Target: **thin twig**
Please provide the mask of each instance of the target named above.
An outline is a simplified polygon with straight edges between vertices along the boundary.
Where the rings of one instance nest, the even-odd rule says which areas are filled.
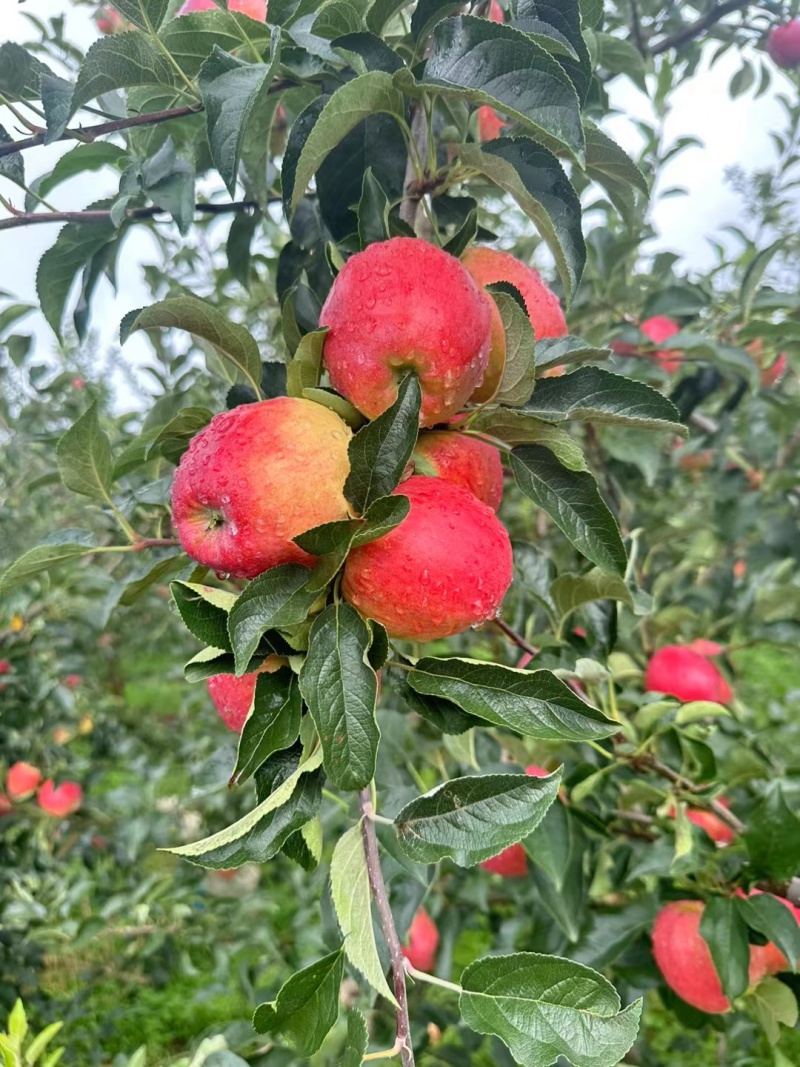
[[[405,976],[404,957],[395,925],[380,864],[377,840],[373,818],[374,813],[370,787],[359,791],[359,804],[364,817],[361,822],[370,886],[377,910],[380,923],[390,956],[394,993],[397,1002],[396,1021],[397,1048],[400,1056],[402,1067],[414,1067],[415,1063],[411,1041]]]
[[[532,645],[501,618],[499,617],[493,620],[494,624],[507,636],[509,640],[531,656],[534,657],[539,654],[540,649]]]
[[[25,226],[53,223],[84,223],[88,224],[106,222],[112,218],[111,210],[90,210],[86,211],[16,212],[11,219],[0,220],[0,231]],[[248,200],[226,203],[195,203],[195,212],[212,215],[253,210],[259,207],[257,202]],[[166,212],[157,205],[126,210],[126,219],[147,219]]]
[[[632,766],[639,769],[649,769],[673,783],[682,791],[696,795],[704,792],[704,788],[692,782],[656,758],[646,755],[636,757],[630,761]],[[712,811],[737,834],[745,833],[746,827],[733,813],[716,799],[705,800],[708,808]]]
[[[645,57],[648,53],[647,44],[643,36],[638,6],[638,0],[630,0],[631,14],[631,33],[634,45],[640,53]]]
[[[652,46],[649,51],[653,55],[661,54],[672,49],[676,49],[696,38],[727,15],[747,7],[751,4],[753,0],[727,0],[713,9],[706,14],[706,15],[663,39]]]

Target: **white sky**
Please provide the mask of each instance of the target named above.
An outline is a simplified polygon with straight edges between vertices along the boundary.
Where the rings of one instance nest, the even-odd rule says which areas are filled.
[[[764,165],[775,155],[767,131],[781,127],[782,113],[775,94],[795,91],[790,81],[776,69],[771,90],[757,101],[751,93],[735,101],[728,100],[727,85],[740,60],[729,52],[712,71],[704,70],[671,96],[672,107],[664,125],[667,144],[684,135],[698,136],[706,147],[688,149],[665,167],[659,183],[662,189],[677,185],[687,187],[689,195],[655,202],[651,218],[660,236],[647,250],[668,249],[682,255],[691,267],[700,270],[713,264],[715,258],[705,238],[723,225],[736,221],[743,204],[724,183],[724,171],[736,162],[748,169]],[[120,261],[120,291],[116,296],[106,281],[100,282],[94,303],[91,325],[103,352],[118,345],[118,323],[126,312],[148,303],[150,296],[141,279],[141,264],[155,259],[156,249],[145,227],[137,227],[128,235]],[[36,303],[35,275],[39,257],[56,240],[58,226],[45,225],[0,233],[0,288],[12,292],[18,300]],[[21,6],[10,0],[0,0],[3,16],[0,40],[24,41],[30,36],[23,9],[43,20],[67,12],[66,36],[85,48],[98,36],[88,8],[67,8],[63,0],[28,0]],[[612,105],[622,113],[609,119],[605,128],[626,150],[636,152],[641,139],[630,118],[653,119],[648,99],[626,79],[618,78],[612,90]],[[92,201],[115,192],[118,178],[109,171],[79,177],[59,187],[53,196],[58,209],[81,209]],[[54,161],[72,145],[66,142],[25,152],[27,182],[52,168]],[[41,317],[29,317],[24,328],[36,330],[40,356],[54,350],[57,342]],[[140,367],[148,361],[149,345],[143,337],[134,337],[124,349],[127,364]],[[21,190],[0,177],[0,193],[21,207]],[[0,107],[0,123],[14,131],[17,121]],[[116,381],[123,405],[130,394],[124,381]]]

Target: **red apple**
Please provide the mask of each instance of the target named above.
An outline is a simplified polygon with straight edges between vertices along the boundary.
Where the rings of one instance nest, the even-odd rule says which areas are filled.
[[[265,22],[268,8],[267,0],[229,0],[228,10],[242,13],[256,21]],[[178,12],[179,16],[217,8],[218,4],[213,0],[187,0]]]
[[[492,510],[467,490],[438,478],[416,475],[401,484],[394,492],[409,497],[412,509],[400,525],[380,539],[352,550],[346,562],[341,592],[363,614],[383,624],[392,637],[424,642],[447,637],[495,618],[512,578],[512,559],[509,535]]]
[[[63,684],[68,688],[74,689],[80,686],[82,682],[82,675],[74,673],[66,676],[63,681]]]
[[[504,11],[500,4],[496,0],[492,0],[488,15],[488,20],[498,23],[503,23],[505,19]]]
[[[734,830],[716,814],[712,811],[706,809],[688,808],[686,812],[687,817],[690,822],[705,831],[709,838],[721,847],[731,844],[735,838]],[[719,803],[729,809],[729,802],[724,798],[719,798]],[[669,813],[670,817],[674,818],[676,813],[674,806]]]
[[[503,466],[498,449],[489,443],[459,432],[446,431],[422,432],[418,439],[414,455],[415,468],[418,473],[438,477],[469,490],[481,501],[497,511],[501,503],[503,491]]]
[[[263,673],[273,673],[288,662],[283,658],[278,656],[269,656],[259,669],[239,677],[229,674],[220,674],[207,679],[207,690],[222,720],[230,730],[240,734],[248,716],[253,700],[258,674]]]
[[[505,849],[497,855],[481,863],[481,868],[506,878],[524,877],[527,872],[527,855],[521,843],[515,843]],[[530,765],[525,768],[525,774],[534,777],[547,777],[551,772],[539,765]],[[522,659],[519,666],[523,666]]]
[[[77,783],[68,781],[57,787],[52,780],[47,780],[42,785],[37,798],[37,802],[40,808],[49,814],[58,817],[64,817],[78,810],[82,804],[83,794],[81,786]]]
[[[132,28],[131,24],[113,7],[108,6],[101,9],[95,17],[95,24],[100,32],[107,35],[111,35],[128,31]],[[81,385],[76,387],[83,388],[83,383],[79,378],[75,381],[81,381]]]
[[[502,119],[492,107],[488,105],[480,105],[477,111],[478,132],[480,143],[495,139],[501,136],[504,128],[508,125],[506,121]]]
[[[784,352],[778,355],[772,364],[762,369],[760,373],[760,380],[762,387],[767,388],[774,386],[784,377],[788,367],[788,355]]]
[[[774,28],[770,33],[767,40],[767,51],[774,62],[783,69],[793,69],[800,65],[800,21],[796,19]]]
[[[422,393],[421,425],[432,425],[459,411],[483,377],[489,358],[491,313],[487,299],[456,258],[423,240],[400,237],[372,244],[346,261],[334,282],[320,314],[320,325],[329,327],[322,356],[334,388],[370,418],[375,418],[395,401],[399,381],[408,370],[414,370],[419,376]]]
[[[316,525],[348,517],[348,507],[342,490],[349,470],[348,447],[352,432],[335,413],[307,399],[281,397],[242,406],[216,416],[208,426],[194,437],[175,474],[172,492],[173,518],[182,546],[192,558],[216,571],[251,578],[277,565],[291,562],[310,564],[314,559],[293,543],[292,538]]]
[[[8,772],[6,780],[6,791],[9,797],[15,801],[27,799],[34,794],[42,779],[41,771],[36,767],[28,763],[20,761],[12,765]]]
[[[681,331],[680,325],[673,320],[665,316],[654,316],[642,322],[640,328],[642,333],[654,344],[660,344]],[[681,354],[671,350],[660,349],[655,352],[655,356],[666,373],[671,374],[679,369],[682,361]]]
[[[420,907],[416,913],[409,929],[407,938],[408,944],[402,948],[403,954],[413,968],[425,972],[429,972],[433,970],[440,939],[438,929],[424,907]]]
[[[478,284],[484,286],[499,282],[507,282],[515,286],[520,292],[537,339],[559,337],[569,333],[558,298],[543,281],[538,272],[508,253],[481,246],[468,249],[462,257],[462,262]],[[483,403],[493,396],[501,379],[505,362],[505,338],[499,313],[492,300],[492,344],[488,367],[481,383],[471,397],[472,402]]]
[[[708,659],[687,647],[674,645],[661,648],[652,656],[648,664],[644,681],[646,690],[671,695],[684,702],[705,701],[728,703],[733,695],[731,688],[718,670]]]

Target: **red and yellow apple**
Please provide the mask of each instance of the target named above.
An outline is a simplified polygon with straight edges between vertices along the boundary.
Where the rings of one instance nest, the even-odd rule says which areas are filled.
[[[646,669],[644,682],[646,690],[674,696],[683,702],[700,701],[710,701],[726,704],[732,699],[733,693],[728,683],[716,667],[703,655],[685,646],[663,646],[651,658]]]
[[[509,535],[492,510],[466,489],[438,478],[414,475],[394,490],[410,499],[410,512],[400,525],[378,540],[351,550],[345,565],[342,587],[343,596],[364,615],[381,623],[392,637],[424,642],[447,637],[495,618],[512,578],[512,558]]]
[[[6,793],[14,801],[24,800],[32,796],[38,787],[42,779],[41,771],[36,767],[26,762],[18,761],[10,767],[6,779]]]
[[[242,13],[256,21],[265,22],[268,8],[267,0],[229,0],[228,7],[230,11]],[[197,12],[215,9],[219,6],[214,0],[186,0],[177,14],[181,16]]]
[[[499,450],[489,443],[460,432],[446,431],[421,432],[413,456],[416,473],[438,477],[468,490],[495,511],[500,507],[503,491],[503,468]]]
[[[420,907],[416,913],[409,929],[407,939],[407,945],[402,948],[403,954],[413,968],[420,971],[429,972],[433,970],[440,940],[438,928],[424,907]]]
[[[79,809],[83,799],[83,792],[81,786],[77,783],[68,781],[56,787],[53,780],[47,780],[42,784],[37,797],[37,802],[40,808],[47,813],[57,817],[65,817]]]
[[[400,380],[411,369],[419,376],[422,393],[421,425],[430,426],[459,411],[483,377],[489,359],[491,310],[484,294],[456,258],[424,240],[402,237],[372,244],[346,261],[336,278],[320,313],[320,325],[330,328],[324,343],[323,359],[333,387],[369,418],[375,418],[394,402]]]
[[[511,283],[521,293],[536,339],[559,337],[568,334],[567,326],[558,298],[543,281],[538,272],[508,253],[478,246],[466,250],[461,261],[477,283],[482,287],[499,282]],[[491,348],[487,370],[480,384],[469,398],[476,403],[483,403],[491,399],[500,384],[506,357],[505,336],[501,319],[495,303],[491,300]],[[550,375],[554,374],[558,368],[551,368]]]
[[[293,543],[292,538],[319,524],[346,518],[349,512],[343,489],[349,469],[348,446],[352,433],[339,416],[321,405],[305,399],[280,397],[252,404],[245,404],[219,415],[193,439],[176,472],[172,491],[173,521],[184,549],[195,560],[219,572],[251,578],[279,564],[296,562],[309,565],[314,559]]]
[[[220,674],[208,678],[206,683],[209,694],[221,719],[232,732],[241,733],[253,701],[258,675],[262,673],[273,673],[289,662],[280,656],[269,656],[257,670],[239,677],[232,674]]]

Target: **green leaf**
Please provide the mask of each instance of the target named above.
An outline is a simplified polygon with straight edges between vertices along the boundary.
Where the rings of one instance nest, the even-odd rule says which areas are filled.
[[[276,672],[260,674],[257,679],[252,710],[243,727],[240,737],[235,768],[232,777],[232,783],[238,785],[245,781],[275,752],[290,748],[298,738],[301,720],[302,704],[297,677],[289,668],[284,667]]]
[[[398,484],[413,451],[418,434],[421,391],[417,376],[410,372],[399,386],[397,399],[387,410],[355,434],[348,447],[350,470],[345,485],[345,495],[359,513],[365,512],[373,502],[390,494]]]
[[[0,44],[0,92],[12,102],[24,99],[38,99],[41,91],[41,77],[51,73],[49,68],[19,44],[8,41]]]
[[[527,216],[531,218],[553,254],[568,301],[576,289],[584,268],[586,252],[581,225],[581,207],[579,199],[557,158],[548,150],[528,137],[501,137],[480,145],[461,145],[458,156],[465,166],[480,172],[513,197]]]
[[[121,328],[121,342],[125,342],[132,333],[140,329],[175,328],[186,330],[195,337],[212,345],[218,354],[241,374],[253,389],[257,397],[261,396],[259,385],[262,372],[262,363],[258,344],[246,328],[229,320],[227,316],[211,304],[193,295],[165,299],[126,317]]]
[[[579,0],[518,0],[513,24],[525,32],[534,35],[536,40],[555,55],[574,85],[583,104],[588,94],[592,76],[592,66],[589,51],[582,35]]]
[[[287,368],[287,392],[290,397],[302,397],[306,388],[316,387],[320,380],[322,369],[322,359],[325,337],[328,331],[327,327],[307,333],[303,336]]]
[[[92,534],[85,534],[80,531],[63,531],[68,540],[52,540],[29,550],[10,565],[0,576],[0,593],[5,593],[13,587],[23,583],[33,576],[46,571],[61,564],[99,551]]]
[[[177,463],[188,447],[190,440],[206,426],[213,418],[212,412],[203,407],[190,407],[182,409],[161,427],[156,435],[147,446],[146,455],[147,460],[158,454],[162,455],[171,462]]]
[[[175,73],[167,59],[148,36],[138,30],[123,33],[108,35],[95,42],[89,49],[79,71],[71,102],[71,114],[90,101],[105,93],[136,86],[149,85],[174,85]]]
[[[614,574],[610,574],[598,568],[594,568],[582,576],[566,574],[558,577],[551,585],[550,592],[555,603],[559,616],[563,618],[584,604],[598,600],[610,599],[620,601],[633,609],[633,601],[631,593],[622,578]]]
[[[749,318],[758,288],[766,270],[773,258],[783,247],[788,239],[785,235],[756,254],[748,265],[742,282],[740,295],[741,317],[745,323]]]
[[[59,140],[65,131],[72,114],[72,107],[74,86],[66,80],[54,75],[47,74],[41,76],[41,103],[45,116],[47,131],[44,140],[44,144],[50,144]]]
[[[118,602],[120,606],[128,606],[139,600],[153,585],[160,584],[165,580],[182,571],[187,565],[187,558],[184,553],[162,557],[154,564],[148,567],[141,577],[128,576]]]
[[[262,863],[276,854],[286,839],[315,815],[320,803],[322,779],[321,771],[322,752],[318,749],[272,792],[250,812],[231,826],[197,842],[165,850],[188,859],[198,865],[215,869],[228,869],[249,862]]]
[[[547,670],[520,670],[495,664],[459,658],[422,658],[408,675],[408,684],[420,694],[440,697],[450,701],[469,714],[499,726],[539,739],[582,741],[610,736],[617,731],[618,725],[605,717],[601,712],[582,701],[571,688]]]
[[[417,42],[425,41],[436,25],[444,19],[457,13],[461,6],[456,0],[418,0],[411,21],[411,33]]]
[[[527,952],[478,960],[462,972],[460,1010],[466,1024],[479,1033],[496,1035],[508,1046],[515,1060],[523,1067],[549,1067],[562,1054],[575,1067],[617,1067],[636,1039],[642,1008],[640,999],[622,1011],[619,998],[613,987],[603,976],[587,967],[557,957]]]
[[[596,348],[581,338],[573,335],[569,335],[558,338],[543,338],[536,342],[536,357],[537,375],[541,376],[542,372],[557,365],[565,365],[577,362],[604,360],[611,356],[611,350],[607,348]]]
[[[423,84],[446,92],[453,92],[475,103],[489,105],[531,128],[539,141],[552,151],[565,152],[578,163],[583,163],[584,139],[578,96],[570,79],[556,60],[524,33],[510,26],[471,16],[458,16],[441,21],[434,31],[431,55],[426,65]]]
[[[255,1012],[252,1024],[258,1033],[280,1033],[286,1036],[301,1055],[307,1058],[317,1052],[338,1017],[339,994],[343,973],[344,956],[341,948],[293,975],[281,988],[275,1001],[260,1005]]]
[[[582,367],[570,374],[540,381],[533,396],[525,406],[525,410],[546,421],[557,422],[568,420],[592,421],[596,423],[617,424],[681,434],[687,433],[680,420],[680,414],[673,404],[658,391],[638,381],[595,367]]]
[[[333,49],[345,56],[352,67],[359,74],[374,70],[382,70],[391,74],[404,67],[403,60],[390,46],[379,37],[369,32],[355,32],[336,37],[331,43]]]
[[[20,186],[25,186],[25,172],[24,161],[21,152],[14,152],[0,158],[0,178],[5,178]],[[11,144],[15,141],[2,125],[0,125],[0,146]]]
[[[61,324],[67,299],[77,275],[104,247],[117,238],[118,234],[111,220],[94,223],[90,226],[70,222],[61,229],[55,243],[41,256],[36,277],[36,288],[42,313],[58,338],[61,339]],[[102,203],[89,205],[90,209],[108,206]]]
[[[791,1029],[795,1029],[798,1021],[798,1004],[793,990],[775,977],[769,976],[761,980],[753,992],[752,999],[758,1019],[764,1029],[770,1044],[774,1046],[781,1040],[780,1024]],[[779,1058],[780,1050],[773,1047],[775,1067],[792,1067],[790,1060],[786,1057]]]
[[[530,415],[525,411],[499,407],[487,407],[479,412],[470,422],[469,427],[471,431],[493,437],[510,445],[529,444],[540,445],[550,450],[557,458],[561,464],[571,470],[586,471],[586,462],[580,447],[564,430]]]
[[[368,660],[371,637],[367,624],[349,604],[337,603],[326,608],[315,620],[310,633],[309,650],[300,673],[301,692],[316,726],[324,754],[325,770],[331,780],[342,790],[358,790],[369,784],[374,775],[380,735],[375,716],[377,693],[377,677]]]
[[[560,771],[545,778],[536,778],[521,774],[474,775],[445,782],[405,806],[395,819],[398,841],[408,857],[417,862],[434,863],[448,856],[462,867],[472,866],[495,855],[533,832],[556,797],[561,780]]]
[[[172,56],[186,75],[194,79],[215,46],[227,52],[238,50],[251,57],[251,44],[261,53],[270,43],[272,18],[269,25],[252,19],[242,13],[215,9],[197,12],[167,20],[159,34],[164,47]]]
[[[584,119],[584,127],[586,139],[586,174],[600,185],[606,192],[624,220],[629,221],[633,219],[636,206],[635,190],[641,193],[645,198],[649,197],[649,190],[646,179],[640,169],[620,147],[591,121]]]
[[[344,950],[349,961],[377,993],[396,1006],[396,1001],[387,983],[378,952],[372,918],[372,898],[362,831],[362,822],[345,832],[336,845],[331,862],[330,874],[332,899],[344,941]]]
[[[393,85],[392,76],[383,71],[372,71],[344,84],[329,98],[317,115],[299,152],[294,173],[288,175],[285,164],[283,171],[283,196],[290,218],[304,194],[309,182],[326,157],[359,122],[379,112],[385,112],[401,120],[404,115],[403,95]]]
[[[58,159],[52,170],[35,183],[35,188],[39,195],[45,198],[60,184],[79,174],[98,171],[106,165],[118,170],[128,161],[127,153],[119,146],[103,141],[97,141],[77,145]]]
[[[389,225],[389,202],[385,192],[373,172],[370,166],[364,172],[361,198],[357,209],[359,238],[362,250],[372,242],[385,240],[390,236]]]
[[[623,575],[628,561],[617,523],[601,497],[594,478],[589,472],[568,471],[558,462],[551,451],[539,445],[528,445],[515,448],[511,455],[511,465],[517,485],[526,496],[548,513],[565,535],[580,552],[599,567]]]
[[[572,817],[562,802],[551,806],[539,826],[524,842],[525,850],[536,865],[548,878],[557,892],[563,892],[568,871],[577,850],[576,834]]]
[[[36,1035],[28,1046],[25,1053],[26,1065],[34,1065],[50,1043],[60,1031],[64,1025],[63,1021],[57,1021],[47,1026]]]
[[[282,847],[282,852],[305,870],[310,872],[318,867],[322,854],[323,843],[321,822],[318,815],[287,838]]]
[[[353,1008],[347,1015],[347,1038],[340,1067],[361,1067],[369,1042],[369,1038],[365,1020],[361,1012]]]
[[[737,897],[733,898],[742,917],[748,926],[762,934],[776,945],[788,960],[790,968],[795,972],[800,955],[800,927],[793,911],[776,897],[769,893],[759,893],[743,898]]]
[[[603,32],[597,32],[594,37],[597,59],[597,64],[613,74],[622,74],[627,76],[642,92],[647,93],[647,84],[645,78],[646,70],[644,58],[631,40]]]
[[[216,46],[201,68],[198,77],[198,85],[206,112],[208,139],[213,161],[231,196],[235,195],[241,153],[250,120],[255,110],[265,104],[269,88],[280,57],[280,31],[277,27],[273,29],[270,59],[268,63],[243,62]]]
[[[764,795],[748,819],[748,829],[744,836],[754,876],[768,878],[774,881],[781,881],[795,876],[800,865],[800,822],[787,804],[780,784],[773,782],[767,788]]]
[[[749,983],[748,974],[750,955],[746,924],[733,898],[713,897],[706,905],[701,917],[699,928],[700,933],[709,946],[714,966],[720,979],[723,991],[731,1001],[744,993]]]
[[[87,410],[59,440],[56,450],[56,457],[62,482],[70,491],[102,501],[108,501],[112,480],[112,461],[110,441],[100,425],[96,400]]]
[[[363,523],[356,525],[353,536],[352,547],[357,547],[379,539],[402,522],[410,512],[410,503],[407,497],[402,495],[393,495],[375,499],[363,515]]]
[[[147,30],[152,27],[157,30],[163,21],[169,6],[169,0],[112,0],[113,5],[127,21],[132,23],[142,29]]]
[[[228,630],[235,657],[237,676],[245,673],[250,660],[257,648],[262,637],[268,630],[296,626],[305,620],[312,605],[319,595],[319,590],[307,588],[312,571],[298,564],[285,564],[270,569],[250,582],[231,609],[228,620]]]
[[[493,292],[489,289],[490,294],[498,308],[505,332],[506,357],[501,381],[497,391],[492,399],[493,403],[521,406],[529,400],[534,387],[536,375],[535,343],[534,332],[527,314],[510,295],[502,292]]]

